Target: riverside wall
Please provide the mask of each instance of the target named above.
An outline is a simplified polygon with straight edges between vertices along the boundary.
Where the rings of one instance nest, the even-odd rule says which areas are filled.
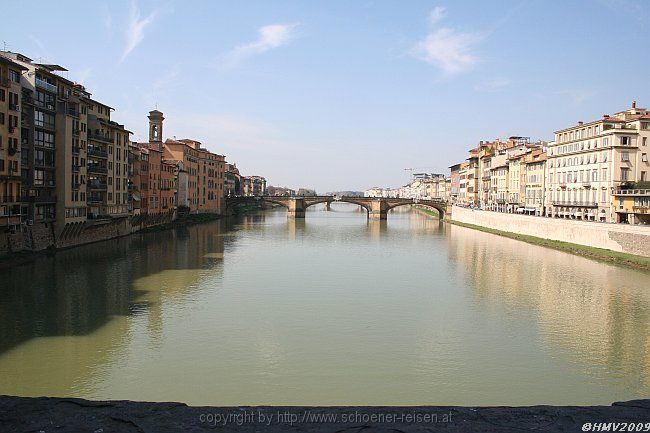
[[[576,244],[642,256],[650,257],[650,226],[604,223],[512,214],[479,210],[453,206],[450,221],[476,225],[497,230]]]

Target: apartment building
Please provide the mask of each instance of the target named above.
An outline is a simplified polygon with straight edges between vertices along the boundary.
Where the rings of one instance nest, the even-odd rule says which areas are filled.
[[[225,163],[224,188],[226,198],[227,197],[233,197],[242,195],[242,191],[241,176],[236,164]]]
[[[637,219],[632,208],[617,206],[614,203],[618,191],[625,189],[636,182],[647,181],[650,170],[648,159],[648,138],[650,134],[650,114],[646,109],[638,108],[634,102],[630,109],[616,113],[611,116],[605,115],[600,119],[575,125],[555,132],[555,141],[549,145],[547,164],[546,195],[546,216],[606,222],[629,222]]]
[[[488,209],[500,212],[507,212],[508,204],[509,168],[507,151],[503,150],[491,158],[490,179],[491,184],[490,199],[488,205]]]
[[[26,68],[20,64],[4,57],[0,57],[0,232],[20,224],[23,216],[21,182],[21,150],[22,140],[19,145],[22,121],[20,97],[21,93],[21,77]]]
[[[266,194],[266,179],[261,176],[257,176],[245,176],[241,178],[242,192],[243,196],[262,196]]]
[[[20,204],[23,221],[29,224],[53,224],[56,239],[78,234],[80,225],[91,219],[128,217],[129,213],[128,198],[128,145],[130,132],[110,118],[112,108],[94,99],[83,86],[66,79],[59,74],[67,70],[59,65],[38,63],[21,54],[4,51],[0,53],[3,64],[20,65],[21,76],[13,75],[10,103],[17,115],[10,114],[9,120],[14,137],[10,137],[13,144],[17,144],[17,135],[20,135]],[[22,102],[18,106],[18,93]]]
[[[194,140],[186,139],[179,140],[173,139],[166,139],[163,146],[164,157],[166,160],[180,162],[184,179],[186,175],[187,189],[183,188],[184,192],[182,201],[186,204],[189,212],[194,213],[198,211],[199,199],[199,191],[198,178],[200,142]],[[181,205],[179,200],[179,207]]]
[[[460,186],[460,164],[455,164],[449,167],[450,171],[450,187],[449,198],[452,203],[457,203]]]
[[[546,150],[540,148],[526,154],[523,160],[525,181],[524,190],[524,207],[525,213],[539,216],[544,215],[545,202],[544,198],[546,174],[546,161],[547,159]]]
[[[199,212],[221,213],[223,204],[224,193],[225,157],[208,151],[208,150],[200,148],[198,160],[198,204],[197,208]]]
[[[86,101],[87,109],[87,127],[80,121],[81,130],[73,129],[73,133],[80,131],[79,133],[87,132],[87,190],[88,218],[92,219],[103,218],[122,218],[130,216],[128,190],[128,157],[131,131],[111,119],[112,108],[91,98]],[[80,145],[84,146],[83,138]]]

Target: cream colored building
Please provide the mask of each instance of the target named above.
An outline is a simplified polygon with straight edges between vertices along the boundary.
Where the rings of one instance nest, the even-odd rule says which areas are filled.
[[[545,190],[546,168],[546,151],[541,149],[536,149],[526,155],[523,162],[525,168],[524,203],[525,213],[541,216],[544,212],[545,204],[544,196]]]
[[[650,129],[650,112],[633,104],[631,108],[587,123],[581,122],[574,126],[555,132],[555,141],[549,145],[547,166],[546,209],[546,216],[606,222],[627,222],[629,213],[613,204],[616,191],[635,182],[647,181],[650,165],[648,161]]]

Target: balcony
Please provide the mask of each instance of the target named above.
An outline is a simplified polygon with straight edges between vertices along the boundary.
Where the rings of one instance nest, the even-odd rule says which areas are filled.
[[[56,162],[47,160],[39,159],[35,159],[34,163],[36,167],[43,168],[53,168],[55,167],[55,163]]]
[[[108,156],[107,152],[103,151],[99,149],[89,147],[87,151],[88,155],[102,158],[107,158]]]
[[[94,181],[96,182],[91,182],[87,185],[89,189],[94,190],[106,190],[107,188],[107,184],[104,182],[98,182]]]
[[[35,121],[34,124],[37,127],[43,128],[51,130],[55,130],[55,125],[56,124],[47,122],[39,121]]]
[[[75,181],[71,182],[71,188],[74,189],[79,189],[81,185],[79,182],[73,182]]]
[[[87,169],[89,173],[96,173],[105,174],[107,173],[107,169],[106,167],[94,164],[89,164]]]
[[[67,114],[74,117],[79,117],[79,112],[76,110],[68,107]]]
[[[39,187],[45,187],[49,188],[57,186],[55,180],[35,180],[34,185],[34,186]]]
[[[20,111],[20,106],[17,104],[9,104],[9,109],[13,111]]]
[[[617,190],[616,190],[614,195],[619,196],[617,195],[630,196],[649,196],[650,194],[650,189],[619,189]]]
[[[598,207],[598,203],[593,202],[573,201],[554,201],[552,202],[553,206],[572,207],[585,207],[596,208]]]
[[[650,206],[644,205],[640,206],[633,206],[633,212],[639,214],[650,214]]]
[[[58,88],[54,85],[44,80],[37,78],[36,77],[35,82],[36,86],[51,92],[56,93]]]
[[[96,132],[88,132],[88,138],[92,140],[100,141],[108,143],[113,144],[113,137],[109,134],[103,134]]]
[[[23,200],[26,201],[43,204],[44,203],[56,203],[56,197],[51,195],[37,195],[39,196],[34,196],[26,197],[27,200]]]

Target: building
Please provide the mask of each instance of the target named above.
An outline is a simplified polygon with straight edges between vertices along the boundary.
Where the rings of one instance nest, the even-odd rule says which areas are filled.
[[[450,185],[449,198],[451,203],[455,204],[458,202],[458,198],[460,187],[460,168],[461,164],[455,164],[449,167],[450,171]]]
[[[241,178],[242,195],[247,196],[261,196],[266,195],[266,179],[261,176],[245,176]]]
[[[226,163],[225,167],[224,182],[224,189],[226,197],[234,197],[242,195],[242,191],[241,176],[239,171],[235,164]]]
[[[21,212],[24,222],[54,228],[55,239],[73,243],[87,225],[88,220],[103,219],[126,228],[124,223],[129,215],[128,178],[128,148],[130,131],[111,119],[112,108],[98,101],[83,86],[57,75],[67,69],[55,64],[36,63],[21,54],[3,51],[0,55],[5,65],[8,61],[21,67],[21,77],[12,76],[13,90],[10,96],[12,108],[20,108],[20,128],[17,116],[10,113],[9,120],[13,134],[20,133]],[[21,106],[17,105],[16,91],[20,82]]]
[[[524,209],[525,213],[539,216],[544,215],[545,205],[544,195],[545,191],[546,169],[546,165],[547,155],[545,150],[541,149],[536,149],[526,155],[523,160],[524,166],[525,183],[524,188]]]
[[[296,195],[296,191],[292,189],[285,187],[272,186],[268,186],[267,191],[267,195],[272,196],[287,196],[291,197]]]
[[[4,57],[0,57],[0,232],[21,224],[23,216],[22,197],[24,191],[21,191],[22,165],[21,161],[22,131],[22,120],[21,109],[22,101],[18,102],[21,94],[21,73],[28,69],[20,64]]]
[[[650,112],[633,104],[629,109],[585,123],[581,122],[574,126],[556,131],[554,142],[549,144],[547,164],[546,193],[546,216],[554,217],[606,222],[629,222],[634,211],[628,212],[631,208],[626,208],[623,199],[623,208],[614,200],[620,200],[619,191],[627,188],[637,182],[647,182],[650,169],[648,158],[648,138],[650,134]]]
[[[614,191],[614,203],[615,211],[619,217],[619,222],[633,224],[641,224],[646,225],[650,224],[650,185],[646,181],[645,188],[622,188]]]

